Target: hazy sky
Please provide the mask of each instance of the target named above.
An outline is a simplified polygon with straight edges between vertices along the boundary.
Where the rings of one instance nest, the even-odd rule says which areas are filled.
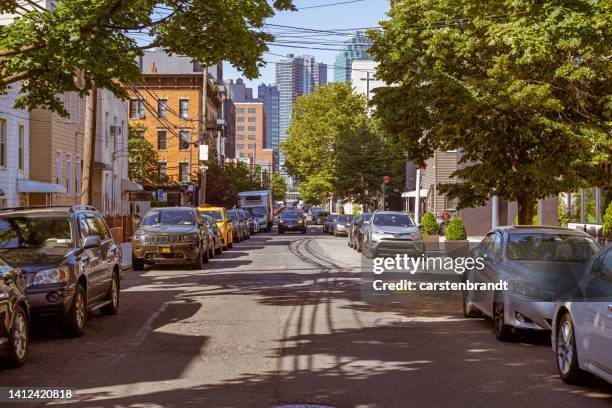
[[[341,4],[328,7],[306,9],[295,12],[279,12],[272,18],[267,23],[289,26],[294,26],[322,30],[360,28],[377,26],[379,21],[386,18],[385,14],[389,8],[388,0],[365,0],[347,4]],[[340,45],[284,44],[289,46],[270,45],[270,53],[284,55],[288,53],[299,55],[304,54],[313,55],[317,61],[323,62],[334,66],[337,50],[319,50],[295,48],[290,46],[327,48],[338,49]],[[254,88],[260,83],[275,83],[275,64],[269,64],[262,69],[260,78],[246,82]],[[347,0],[293,0],[297,8],[342,2]],[[231,79],[241,78],[241,74],[233,68],[230,64],[226,63],[224,67],[224,79]],[[330,37],[296,38],[295,41],[337,41],[343,38],[338,36]],[[268,62],[278,61],[281,57],[277,55],[265,54],[264,59]],[[333,68],[328,69],[328,80],[333,80]]]

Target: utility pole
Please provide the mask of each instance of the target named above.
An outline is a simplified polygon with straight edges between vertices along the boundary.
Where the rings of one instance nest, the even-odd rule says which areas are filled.
[[[81,181],[82,183],[81,193],[81,205],[92,205],[93,196],[92,192],[93,176],[93,166],[95,154],[95,143],[97,96],[97,90],[94,83],[94,86],[87,95],[85,100],[86,104],[84,137],[83,166]]]
[[[418,224],[420,221],[420,200],[421,178],[421,168],[420,164],[418,168],[417,166],[416,177],[416,186],[415,190],[416,194],[415,201],[415,222]]]
[[[207,111],[207,92],[208,66],[203,71],[203,85],[202,108],[202,116],[203,136],[201,136],[200,144],[208,144],[208,134]],[[198,172],[200,176],[199,206],[205,205],[206,201],[206,170],[207,168],[202,160],[202,158],[198,156]],[[200,156],[200,152],[198,150],[198,155]]]

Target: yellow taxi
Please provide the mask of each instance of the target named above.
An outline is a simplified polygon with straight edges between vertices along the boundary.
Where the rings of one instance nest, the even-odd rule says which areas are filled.
[[[232,220],[230,219],[226,209],[222,207],[205,206],[203,207],[199,207],[198,210],[201,214],[205,214],[211,216],[216,222],[221,231],[223,240],[223,249],[232,248],[233,244],[233,227]]]

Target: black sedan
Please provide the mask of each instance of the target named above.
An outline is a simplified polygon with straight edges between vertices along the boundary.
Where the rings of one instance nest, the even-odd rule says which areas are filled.
[[[29,307],[25,292],[25,283],[24,278],[19,269],[13,268],[0,257],[0,296],[0,330],[0,360],[3,366],[16,367],[23,365],[27,358],[29,343]]]
[[[281,216],[278,223],[278,233],[283,234],[287,231],[298,231],[305,235],[307,229],[303,214],[298,211],[284,211]]]

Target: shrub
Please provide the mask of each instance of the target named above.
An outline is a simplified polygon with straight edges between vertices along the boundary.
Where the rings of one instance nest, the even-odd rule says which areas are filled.
[[[429,212],[426,212],[421,219],[420,226],[422,233],[430,235],[438,235],[439,227],[433,214]]]
[[[464,224],[460,217],[454,217],[449,223],[446,229],[445,233],[445,237],[447,241],[453,241],[466,240],[467,236]]]
[[[610,202],[603,217],[603,231],[604,235],[608,236],[612,235],[612,202]]]

